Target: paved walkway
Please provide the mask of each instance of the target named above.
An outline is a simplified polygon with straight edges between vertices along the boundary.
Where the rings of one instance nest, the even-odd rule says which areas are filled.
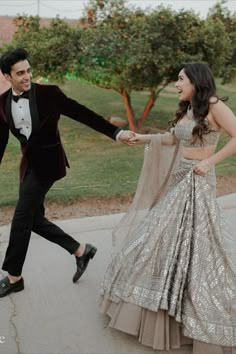
[[[111,230],[118,222],[123,214],[116,214],[107,216],[93,217],[61,221],[56,223],[81,242],[91,242],[99,248],[95,258],[90,263],[87,271],[77,284],[73,284],[71,279],[75,269],[75,262],[64,250],[35,235],[32,238],[24,269],[25,291],[0,299],[0,354],[124,354],[131,353],[135,354],[158,353],[153,350],[139,344],[134,337],[111,329],[107,326],[108,320],[98,312],[97,306],[99,285],[110,257],[111,245]],[[221,205],[234,230],[236,226],[236,194],[218,198]],[[6,225],[0,228],[0,263],[6,250],[10,226]],[[1,277],[4,273],[0,271]]]

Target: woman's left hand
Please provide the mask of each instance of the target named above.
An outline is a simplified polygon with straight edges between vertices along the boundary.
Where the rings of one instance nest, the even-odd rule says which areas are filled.
[[[201,161],[194,167],[194,171],[197,175],[204,176],[205,176],[208,171],[212,168],[212,166],[207,159]]]

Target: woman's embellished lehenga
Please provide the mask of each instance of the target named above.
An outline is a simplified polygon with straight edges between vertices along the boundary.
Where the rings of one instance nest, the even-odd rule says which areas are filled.
[[[176,146],[174,155],[164,176],[160,176],[160,171],[164,165],[165,159],[159,149],[166,149],[160,144],[161,139],[160,135],[153,135],[151,142],[146,147],[144,164],[139,183],[137,194],[130,212],[123,219],[115,235],[117,243],[111,264],[107,268],[101,290],[100,310],[110,316],[110,326],[138,337],[141,343],[159,350],[176,350],[181,354],[180,347],[194,354],[221,354],[236,353],[236,241],[219,209],[216,199],[216,185],[215,172],[213,168],[204,177],[194,174],[193,169],[198,161],[184,159],[180,154],[180,150]],[[181,145],[189,147],[192,140],[192,130],[195,123],[193,119],[184,124],[176,124],[175,134]],[[204,136],[206,145],[216,145],[220,133],[212,131]],[[120,243],[119,232],[125,235]],[[138,206],[141,198],[145,208]],[[153,199],[144,200],[148,193]],[[199,147],[199,140],[192,147]],[[148,192],[148,183],[152,185]],[[154,194],[156,183],[158,187]]]

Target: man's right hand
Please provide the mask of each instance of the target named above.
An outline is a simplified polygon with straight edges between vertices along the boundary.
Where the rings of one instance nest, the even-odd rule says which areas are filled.
[[[136,143],[138,144],[145,143],[149,141],[150,141],[151,137],[151,134],[139,134],[135,133],[135,135],[129,140],[132,145],[136,144]]]
[[[131,142],[131,138],[134,138],[135,137],[135,133],[133,131],[125,130],[123,131],[122,131],[118,139],[118,141],[120,141],[128,145],[133,145],[133,142]]]

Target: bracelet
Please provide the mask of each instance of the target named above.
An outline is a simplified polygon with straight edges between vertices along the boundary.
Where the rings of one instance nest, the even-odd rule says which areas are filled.
[[[151,140],[152,134],[148,134],[147,140],[145,142],[145,151],[149,151],[150,150]]]

